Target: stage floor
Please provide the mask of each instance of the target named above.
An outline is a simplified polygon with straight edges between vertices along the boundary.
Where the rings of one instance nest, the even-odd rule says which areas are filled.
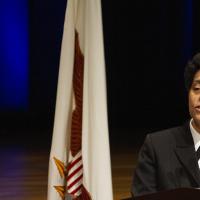
[[[49,155],[49,149],[40,148],[34,147],[26,147],[15,145],[10,146],[8,145],[0,148],[0,156],[1,160],[0,169],[0,199],[7,200],[46,200],[47,186],[48,163]],[[133,172],[137,158],[138,149],[134,147],[130,147],[116,146],[115,145],[111,147],[112,171],[113,182],[114,200],[118,200],[122,198],[130,197],[130,193],[131,181]]]

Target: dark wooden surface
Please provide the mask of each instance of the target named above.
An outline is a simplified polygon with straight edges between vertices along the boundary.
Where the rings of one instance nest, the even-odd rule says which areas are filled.
[[[186,200],[190,199],[191,200],[199,200],[200,194],[200,190],[196,188],[179,188],[177,189],[173,189],[165,191],[161,191],[156,193],[147,194],[136,197],[135,196],[135,200],[170,200],[178,200],[176,199]]]
[[[49,149],[41,149],[24,147],[16,145],[12,146],[7,145],[6,147],[0,147],[0,156],[1,160],[0,165],[0,199],[5,200],[46,200],[47,186],[48,163],[49,155]],[[125,148],[118,146],[113,148],[111,156],[112,160],[113,192],[114,190],[114,200],[118,200],[123,199],[130,197],[130,188],[133,171],[137,155],[136,151],[132,148]]]

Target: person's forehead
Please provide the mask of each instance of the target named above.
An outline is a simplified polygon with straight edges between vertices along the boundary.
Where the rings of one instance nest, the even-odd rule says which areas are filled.
[[[194,82],[200,82],[200,70],[198,70],[195,75],[193,81]]]

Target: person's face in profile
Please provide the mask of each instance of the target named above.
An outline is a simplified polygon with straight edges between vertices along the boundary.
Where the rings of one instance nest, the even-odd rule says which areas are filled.
[[[197,71],[194,77],[192,85],[189,91],[189,110],[190,114],[193,119],[192,123],[195,129],[196,128],[200,133],[200,70],[198,71]]]

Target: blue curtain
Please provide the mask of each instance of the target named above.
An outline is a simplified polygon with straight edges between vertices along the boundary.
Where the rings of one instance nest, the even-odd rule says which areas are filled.
[[[1,28],[0,35],[0,94],[0,110],[23,110],[27,108],[28,104],[28,72],[29,58],[28,25],[28,0],[0,0],[0,24]]]

